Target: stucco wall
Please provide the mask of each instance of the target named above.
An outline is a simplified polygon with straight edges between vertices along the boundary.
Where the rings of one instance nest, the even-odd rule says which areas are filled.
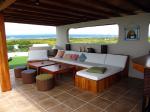
[[[117,44],[115,44],[109,45],[109,53],[118,54],[126,54],[131,56],[131,58],[137,57],[142,55],[147,54],[150,49],[150,44],[148,41],[148,28],[150,21],[150,13],[141,13],[143,14],[135,15],[131,16],[119,17],[108,19],[99,20],[95,21],[80,23],[68,25],[62,26],[57,27],[57,36],[58,40],[57,41],[57,45],[63,48],[65,47],[65,43],[67,43],[69,42],[68,37],[68,33],[69,28],[74,28],[83,27],[100,25],[113,24],[118,24],[119,26],[119,40]],[[128,26],[132,26],[134,25],[139,25],[140,27],[140,40],[134,41],[125,41],[124,39],[125,31],[124,33],[124,28]],[[92,44],[72,44],[72,49],[75,50],[79,50],[79,47],[82,46],[89,46],[95,48],[98,53],[100,50],[100,45]],[[130,67],[130,76],[139,78],[143,78],[143,75],[140,73],[132,69],[131,65]]]

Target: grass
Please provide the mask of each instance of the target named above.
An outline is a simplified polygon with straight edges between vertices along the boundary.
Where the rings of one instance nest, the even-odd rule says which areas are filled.
[[[17,57],[13,57],[13,58],[9,63],[9,68],[12,69],[18,66],[26,65],[27,63],[27,56],[15,56]]]
[[[83,43],[96,44],[114,44],[118,42],[118,38],[113,37],[115,38],[96,38],[92,37],[94,38],[70,38],[70,43]]]
[[[50,45],[55,45],[56,43],[56,39],[19,39],[15,40],[7,40],[7,45],[13,45],[17,44],[22,45],[28,45],[37,44],[41,44],[46,43]]]

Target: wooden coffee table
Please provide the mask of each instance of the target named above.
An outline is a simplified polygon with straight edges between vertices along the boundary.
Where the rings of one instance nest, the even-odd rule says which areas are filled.
[[[55,75],[55,77],[60,74],[66,74],[70,72],[74,73],[72,74],[75,75],[76,69],[76,67],[72,65],[64,64],[54,64],[56,65],[52,65],[43,67],[40,68],[40,72],[43,73],[47,73]]]
[[[31,68],[38,70],[37,71],[37,76],[40,72],[40,68],[45,66],[52,65],[56,64],[56,62],[50,61],[41,61],[39,62],[32,62],[28,63],[28,67]]]

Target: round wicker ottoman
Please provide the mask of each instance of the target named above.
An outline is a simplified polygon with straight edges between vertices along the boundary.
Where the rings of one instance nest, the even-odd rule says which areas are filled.
[[[30,69],[22,71],[21,75],[22,73],[22,80],[24,84],[30,84],[35,82],[36,80],[36,74],[37,76],[36,70],[32,69]]]
[[[41,74],[37,76],[36,77],[36,85],[38,90],[43,91],[49,90],[53,88],[54,86],[54,79],[53,75],[49,74]]]
[[[27,67],[25,66],[19,66],[14,69],[15,77],[17,78],[21,78],[21,72],[27,69]]]

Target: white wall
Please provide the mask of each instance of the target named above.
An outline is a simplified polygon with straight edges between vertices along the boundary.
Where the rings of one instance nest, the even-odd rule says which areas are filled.
[[[109,45],[109,53],[120,54],[126,54],[131,56],[131,58],[137,57],[140,56],[147,54],[150,49],[150,44],[148,41],[148,28],[150,21],[150,13],[142,13],[142,14],[130,16],[121,17],[117,17],[109,19],[98,20],[96,21],[86,22],[74,24],[62,26],[57,27],[57,35],[58,39],[57,41],[57,45],[64,48],[65,47],[65,43],[68,43],[68,32],[69,28],[75,28],[93,26],[99,25],[114,24],[118,24],[119,26],[119,40],[117,44],[115,44]],[[134,41],[125,41],[124,39],[125,31],[124,33],[124,28],[128,26],[133,26],[136,25],[140,25],[140,40]],[[72,47],[73,50],[79,50],[79,47],[82,46],[89,46],[95,48],[99,53],[100,49],[100,45],[90,44],[73,44]],[[139,78],[143,78],[143,75],[130,67],[130,76]]]

